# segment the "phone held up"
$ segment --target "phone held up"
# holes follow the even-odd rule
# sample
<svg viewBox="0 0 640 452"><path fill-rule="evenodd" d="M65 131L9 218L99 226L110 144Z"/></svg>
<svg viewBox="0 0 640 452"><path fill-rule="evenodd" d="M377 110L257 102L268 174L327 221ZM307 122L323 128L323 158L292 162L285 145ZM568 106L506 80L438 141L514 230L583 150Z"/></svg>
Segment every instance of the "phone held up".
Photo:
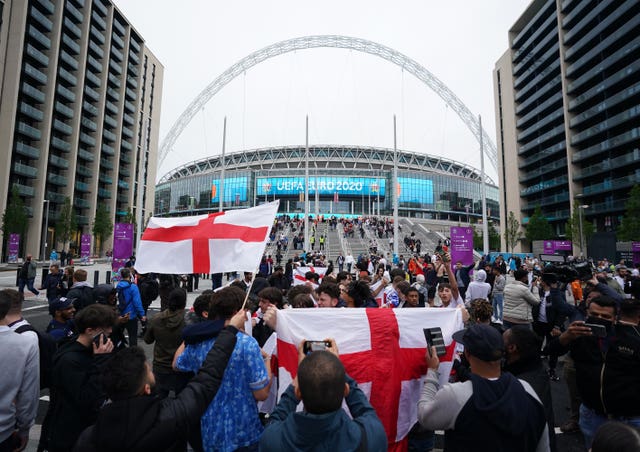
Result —
<svg viewBox="0 0 640 452"><path fill-rule="evenodd" d="M98 335L94 336L93 341L93 343L97 346L95 347L100 347L107 339L106 335L103 333L99 333Z"/></svg>
<svg viewBox="0 0 640 452"><path fill-rule="evenodd" d="M330 347L331 347L331 343L327 341L305 341L303 348L303 354L307 355L315 351L323 351Z"/></svg>
<svg viewBox="0 0 640 452"><path fill-rule="evenodd" d="M425 337L427 345L427 350L431 356L431 348L432 346L436 348L436 353L439 357L446 355L446 349L443 336L442 331L440 327L435 327L431 328L424 328L423 330Z"/></svg>
<svg viewBox="0 0 640 452"><path fill-rule="evenodd" d="M598 324L596 324L584 323L584 326L590 328L593 335L593 336L598 337L606 337L607 335L606 327L602 325Z"/></svg>

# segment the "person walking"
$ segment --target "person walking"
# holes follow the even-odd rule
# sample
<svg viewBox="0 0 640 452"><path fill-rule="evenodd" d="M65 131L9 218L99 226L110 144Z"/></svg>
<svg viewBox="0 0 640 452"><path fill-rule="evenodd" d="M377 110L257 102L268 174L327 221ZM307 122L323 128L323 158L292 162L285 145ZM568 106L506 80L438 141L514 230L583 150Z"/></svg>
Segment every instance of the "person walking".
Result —
<svg viewBox="0 0 640 452"><path fill-rule="evenodd" d="M18 279L18 285L20 294L24 296L24 288L26 284L28 290L32 292L35 296L39 296L39 291L34 287L34 283L36 275L37 267L35 263L32 258L32 254L28 254L25 261L21 267Z"/></svg>

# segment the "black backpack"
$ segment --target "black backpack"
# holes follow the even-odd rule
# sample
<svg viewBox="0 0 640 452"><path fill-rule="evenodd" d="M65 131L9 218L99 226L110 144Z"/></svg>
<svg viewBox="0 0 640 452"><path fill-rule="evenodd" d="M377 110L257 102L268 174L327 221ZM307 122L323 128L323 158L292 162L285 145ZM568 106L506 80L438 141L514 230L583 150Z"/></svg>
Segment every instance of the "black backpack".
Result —
<svg viewBox="0 0 640 452"><path fill-rule="evenodd" d="M51 387L53 363L53 357L57 350L58 346L55 340L49 335L36 330L31 324L25 324L15 329L16 333L21 334L27 331L32 331L36 333L38 338L40 370L40 390Z"/></svg>

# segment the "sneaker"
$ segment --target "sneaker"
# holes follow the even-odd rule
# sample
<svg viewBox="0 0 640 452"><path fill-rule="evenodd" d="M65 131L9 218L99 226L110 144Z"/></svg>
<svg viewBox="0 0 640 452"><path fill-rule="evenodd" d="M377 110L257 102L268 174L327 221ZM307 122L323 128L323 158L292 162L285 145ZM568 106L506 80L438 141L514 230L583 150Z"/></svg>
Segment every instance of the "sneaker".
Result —
<svg viewBox="0 0 640 452"><path fill-rule="evenodd" d="M549 377L551 381L558 381L561 379L557 375L555 371L555 369L549 369L548 372Z"/></svg>
<svg viewBox="0 0 640 452"><path fill-rule="evenodd" d="M576 432L580 430L579 424L576 420L572 419L570 419L559 427L562 432L565 433L572 433Z"/></svg>

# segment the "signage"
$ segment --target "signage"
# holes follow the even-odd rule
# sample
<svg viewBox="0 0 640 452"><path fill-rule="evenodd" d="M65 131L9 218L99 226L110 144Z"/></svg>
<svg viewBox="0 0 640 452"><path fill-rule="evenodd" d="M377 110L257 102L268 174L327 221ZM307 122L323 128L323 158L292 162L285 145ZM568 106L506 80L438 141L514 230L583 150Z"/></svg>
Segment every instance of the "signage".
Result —
<svg viewBox="0 0 640 452"><path fill-rule="evenodd" d="M310 194L315 195L317 187L318 195L334 196L335 192L341 195L353 195L378 196L385 197L386 179L382 178L352 177L326 176L310 176L308 187ZM305 177L271 177L267 178L258 178L256 184L258 196L271 195L298 195L305 192Z"/></svg>
<svg viewBox="0 0 640 452"><path fill-rule="evenodd" d="M572 241L544 240L544 254L553 254L557 251L572 251Z"/></svg>
<svg viewBox="0 0 640 452"><path fill-rule="evenodd" d="M455 263L459 261L464 265L467 266L474 263L473 256L473 227L450 227L450 247L451 263L452 267L455 267Z"/></svg>
<svg viewBox="0 0 640 452"><path fill-rule="evenodd" d="M14 233L9 234L8 253L8 263L17 263L18 261L19 250L20 242L20 234Z"/></svg>
<svg viewBox="0 0 640 452"><path fill-rule="evenodd" d="M112 270L116 272L125 265L126 262L133 253L133 247L134 225L127 223L116 223L114 226L113 241L113 249Z"/></svg>
<svg viewBox="0 0 640 452"><path fill-rule="evenodd" d="M91 254L91 244L92 238L91 234L82 234L81 236L80 255L81 259L84 260L89 258Z"/></svg>

